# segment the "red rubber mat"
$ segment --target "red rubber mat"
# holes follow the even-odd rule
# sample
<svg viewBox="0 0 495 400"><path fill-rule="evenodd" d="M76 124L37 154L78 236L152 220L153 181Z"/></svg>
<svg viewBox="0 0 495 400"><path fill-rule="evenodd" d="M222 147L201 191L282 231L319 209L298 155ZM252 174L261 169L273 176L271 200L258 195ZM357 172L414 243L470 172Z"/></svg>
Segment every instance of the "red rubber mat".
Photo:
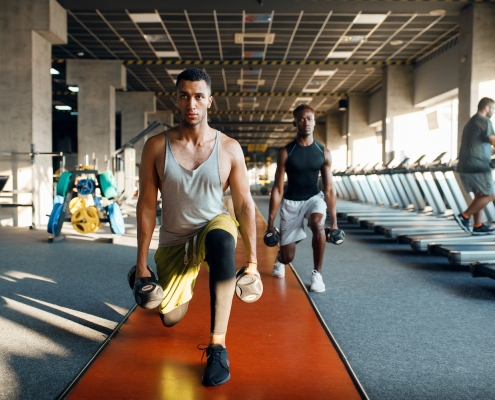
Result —
<svg viewBox="0 0 495 400"><path fill-rule="evenodd" d="M272 278L271 271L277 248L267 248L261 240L267 224L257 210L258 264L264 286L264 294L257 303L245 304L235 296L233 304L227 337L227 345L231 367L231 380L225 384L209 388L202 386L201 379L206 363L206 355L201 362L202 352L195 347L209 341L209 298L207 273L202 267L186 317L173 328L164 328L156 310L136 309L111 342L85 373L69 395L69 399L195 399L254 399L360 399L361 397L337 352L333 346L292 270L288 266L285 278ZM235 258L239 268L246 262L240 236Z"/></svg>

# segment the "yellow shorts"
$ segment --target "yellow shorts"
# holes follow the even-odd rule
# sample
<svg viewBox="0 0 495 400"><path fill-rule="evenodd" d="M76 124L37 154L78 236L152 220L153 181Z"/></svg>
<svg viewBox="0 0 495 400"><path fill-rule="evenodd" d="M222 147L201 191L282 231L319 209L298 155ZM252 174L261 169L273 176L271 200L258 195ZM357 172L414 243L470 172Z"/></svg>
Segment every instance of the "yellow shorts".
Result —
<svg viewBox="0 0 495 400"><path fill-rule="evenodd" d="M214 229L221 229L231 233L237 245L237 229L239 225L237 221L229 215L225 214L220 214L211 220L196 236L196 243L194 247L194 239L192 239L186 244L171 246L159 247L155 254L155 259L159 283L163 286L164 295L158 311L162 314L166 314L182 304L189 302L193 295L193 290L197 276L199 272L201 262L205 261L206 249L205 241L207 233ZM192 253L194 248L196 249L195 254ZM206 262L205 262L207 270L209 268Z"/></svg>

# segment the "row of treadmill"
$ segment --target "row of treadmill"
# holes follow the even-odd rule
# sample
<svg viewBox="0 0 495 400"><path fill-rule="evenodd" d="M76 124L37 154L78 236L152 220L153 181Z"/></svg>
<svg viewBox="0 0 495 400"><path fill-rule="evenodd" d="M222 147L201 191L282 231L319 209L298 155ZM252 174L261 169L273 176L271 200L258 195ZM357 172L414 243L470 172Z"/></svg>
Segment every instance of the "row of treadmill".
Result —
<svg viewBox="0 0 495 400"><path fill-rule="evenodd" d="M454 173L458 161L443 162L444 153L429 163L424 162L425 155L411 163L408 157L395 167L388 165L382 168L377 165L367 168L354 168L339 172L334 172L334 182L339 199L337 207L338 217L392 239L396 239L398 243L409 243L412 250L447 257L451 264L469 266L472 277L486 277L495 279L495 235L475 235L464 232L452 217L467 209L467 204ZM495 205L491 202L484 210L484 223L490 225L495 222Z"/></svg>

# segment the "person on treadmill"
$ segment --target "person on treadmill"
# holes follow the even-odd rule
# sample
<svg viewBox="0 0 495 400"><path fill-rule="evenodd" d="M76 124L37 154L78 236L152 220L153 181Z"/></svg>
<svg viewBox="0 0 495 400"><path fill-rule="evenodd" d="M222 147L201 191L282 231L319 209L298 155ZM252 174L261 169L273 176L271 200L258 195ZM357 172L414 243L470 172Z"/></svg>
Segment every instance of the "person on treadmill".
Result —
<svg viewBox="0 0 495 400"><path fill-rule="evenodd" d="M273 231L276 213L280 205L280 249L275 260L272 275L276 277L285 277L285 265L291 262L294 258L297 243L306 237L304 220L308 220L308 227L312 230L313 269L310 280L311 284L310 290L316 292L324 292L325 288L321 273L326 242L325 227L326 216L328 207L331 222L330 229L337 229L336 206L336 192L333 184L331 168L332 160L330 151L321 144L314 140L313 133L315 125L315 117L313 109L308 104L302 104L293 110L294 119L293 123L297 130L297 134L294 140L279 151L274 184L271 194L269 205L269 214L267 231ZM323 187L323 193L318 186L318 179L321 172ZM284 179L286 172L288 180L287 188L284 194Z"/></svg>
<svg viewBox="0 0 495 400"><path fill-rule="evenodd" d="M463 185L466 191L474 193L474 199L466 210L455 216L455 219L462 229L468 233L471 233L469 223L472 215L474 221L473 234L486 234L493 233L495 230L482 223L482 211L489 203L495 201L495 187L490 165L490 160L492 153L492 146L495 146L495 133L492 123L490 119L495 111L495 100L485 97L480 100L477 113L470 119L464 127L459 154L459 159L457 170Z"/></svg>

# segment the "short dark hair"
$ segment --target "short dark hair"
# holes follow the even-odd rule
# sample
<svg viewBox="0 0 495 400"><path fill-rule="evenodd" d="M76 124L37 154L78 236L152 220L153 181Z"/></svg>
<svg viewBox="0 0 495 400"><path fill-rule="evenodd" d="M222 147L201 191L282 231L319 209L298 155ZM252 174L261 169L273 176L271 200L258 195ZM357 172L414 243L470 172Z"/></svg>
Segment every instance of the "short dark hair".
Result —
<svg viewBox="0 0 495 400"><path fill-rule="evenodd" d="M296 107L293 111L293 114L294 118L295 118L298 112L304 110L308 110L314 113L314 111L311 106L310 106L307 104L300 104L300 105Z"/></svg>
<svg viewBox="0 0 495 400"><path fill-rule="evenodd" d="M481 99L478 104L478 111L479 111L483 110L486 106L492 104L490 103L495 103L495 102L493 99L486 97L485 97Z"/></svg>
<svg viewBox="0 0 495 400"><path fill-rule="evenodd" d="M200 69L196 68L191 68L183 71L178 75L176 82L176 89L177 89L181 80L186 80L195 82L197 81L204 80L206 83L209 89L209 90L211 94L211 79L209 75L207 73Z"/></svg>

